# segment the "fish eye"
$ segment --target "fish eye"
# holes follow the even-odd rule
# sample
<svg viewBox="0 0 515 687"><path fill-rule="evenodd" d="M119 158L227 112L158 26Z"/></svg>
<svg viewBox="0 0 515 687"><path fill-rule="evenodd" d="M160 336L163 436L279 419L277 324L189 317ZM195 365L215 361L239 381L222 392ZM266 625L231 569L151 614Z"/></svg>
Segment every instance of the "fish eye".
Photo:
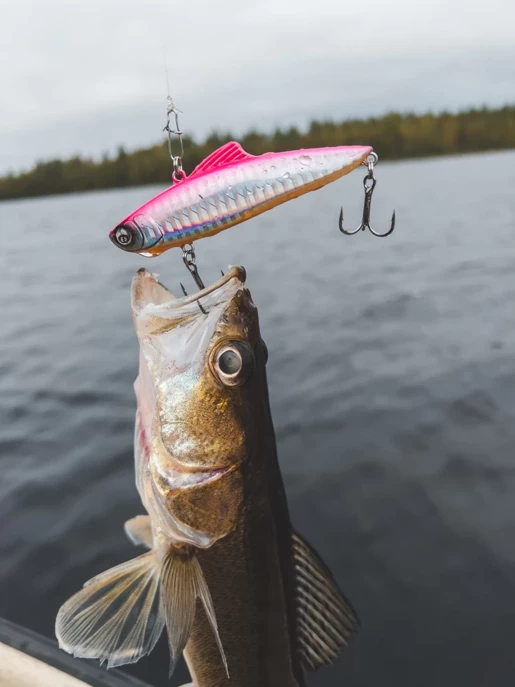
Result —
<svg viewBox="0 0 515 687"><path fill-rule="evenodd" d="M231 375L236 374L241 370L242 364L241 358L237 352L231 349L227 349L219 356L218 361L218 367L223 374L227 375Z"/></svg>
<svg viewBox="0 0 515 687"><path fill-rule="evenodd" d="M213 361L215 373L223 384L227 386L240 386L244 384L251 375L254 367L254 359L251 348L245 343L237 340L224 343L215 352Z"/></svg>
<svg viewBox="0 0 515 687"><path fill-rule="evenodd" d="M264 359L265 365L268 361L269 353L268 354L268 349L264 340L261 340L263 349Z"/></svg>

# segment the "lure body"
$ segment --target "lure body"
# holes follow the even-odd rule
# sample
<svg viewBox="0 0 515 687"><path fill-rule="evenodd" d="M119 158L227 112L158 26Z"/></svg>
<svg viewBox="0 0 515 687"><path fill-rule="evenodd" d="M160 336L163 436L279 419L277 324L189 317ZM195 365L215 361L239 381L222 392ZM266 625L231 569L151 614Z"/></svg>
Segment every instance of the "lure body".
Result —
<svg viewBox="0 0 515 687"><path fill-rule="evenodd" d="M111 240L120 248L152 258L175 246L181 246L212 235L260 214L282 203L322 187L348 173L362 163L372 151L371 146L346 146L298 150L254 156L246 153L238 143L230 142L215 151L196 167L190 176L179 180L126 217L110 234Z"/></svg>

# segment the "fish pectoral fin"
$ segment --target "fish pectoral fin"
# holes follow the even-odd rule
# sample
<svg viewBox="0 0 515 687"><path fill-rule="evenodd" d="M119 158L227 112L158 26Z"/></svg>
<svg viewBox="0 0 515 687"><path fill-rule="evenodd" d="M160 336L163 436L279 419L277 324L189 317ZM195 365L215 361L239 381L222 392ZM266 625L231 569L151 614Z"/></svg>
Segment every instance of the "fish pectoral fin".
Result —
<svg viewBox="0 0 515 687"><path fill-rule="evenodd" d="M108 668L135 662L152 650L164 628L164 616L159 597L159 562L152 551L110 569L86 582L83 589L70 598L60 609L56 619L55 632L61 649L80 658L94 658L107 663Z"/></svg>
<svg viewBox="0 0 515 687"><path fill-rule="evenodd" d="M148 549L152 549L153 541L150 517L149 515L139 515L125 522L124 527L125 532L131 542L136 546L143 545Z"/></svg>
<svg viewBox="0 0 515 687"><path fill-rule="evenodd" d="M220 638L212 599L199 562L196 555L191 547L176 548L171 546L162 563L161 595L168 635L171 659L170 674L172 674L176 664L183 652L192 630L195 616L197 598L201 599L215 638L228 676L227 662Z"/></svg>
<svg viewBox="0 0 515 687"><path fill-rule="evenodd" d="M292 540L296 582L297 634L301 662L304 669L313 671L325 665L332 664L347 645L359 625L359 620L353 608L338 587L331 572L319 556L297 533L292 532Z"/></svg>

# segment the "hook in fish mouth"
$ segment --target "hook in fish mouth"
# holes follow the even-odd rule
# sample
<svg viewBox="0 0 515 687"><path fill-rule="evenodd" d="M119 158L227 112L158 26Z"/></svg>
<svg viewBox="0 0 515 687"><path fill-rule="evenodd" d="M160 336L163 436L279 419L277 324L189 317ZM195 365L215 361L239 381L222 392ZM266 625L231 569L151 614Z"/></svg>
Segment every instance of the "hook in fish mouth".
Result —
<svg viewBox="0 0 515 687"><path fill-rule="evenodd" d="M246 271L244 267L240 266L232 266L227 274L222 273L222 277L209 286L208 287L204 287L190 296L187 292L182 283L180 284L184 295L184 297L176 300L181 305L185 305L196 301L200 309L205 316L207 313L201 304L200 299L222 287L233 278L237 279L244 285L246 278Z"/></svg>
<svg viewBox="0 0 515 687"><path fill-rule="evenodd" d="M246 277L246 270L242 267L233 266L224 276L205 288L192 294L177 298L158 280L158 275L152 273L144 268L140 268L133 279L131 290L131 306L138 336L162 333L171 330L179 324L195 319L191 309L193 304L195 311L202 298L202 314L206 317L214 307L218 312L225 302L227 304L239 290L247 291L244 285Z"/></svg>
<svg viewBox="0 0 515 687"><path fill-rule="evenodd" d="M234 278L238 280L243 284L246 282L246 271L244 267L240 266L232 266L228 272L219 279L208 286L190 295L185 294L185 296L175 301L178 305L185 305L197 301L201 298L204 297L217 290Z"/></svg>
<svg viewBox="0 0 515 687"><path fill-rule="evenodd" d="M193 303L206 296L218 290L233 279L238 280L241 284L245 284L246 278L246 269L242 266L232 266L228 272L210 285L198 291L188 295L183 287L184 296L180 298L175 298L172 293L157 280L157 275L154 275L145 268L141 268L137 270L137 275L143 277L148 277L152 286L156 285L161 292L162 296L154 301L151 296L145 294L133 284L135 291L133 294L134 304L138 310L150 302L157 306L162 303L166 303L167 307L178 308Z"/></svg>

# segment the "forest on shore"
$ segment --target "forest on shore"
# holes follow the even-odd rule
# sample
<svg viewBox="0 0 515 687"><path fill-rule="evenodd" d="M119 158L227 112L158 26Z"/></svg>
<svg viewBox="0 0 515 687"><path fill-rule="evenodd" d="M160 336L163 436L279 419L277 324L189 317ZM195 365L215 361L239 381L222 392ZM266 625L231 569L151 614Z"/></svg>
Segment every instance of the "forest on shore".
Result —
<svg viewBox="0 0 515 687"><path fill-rule="evenodd" d="M373 146L382 161L419 157L457 154L515 148L515 105L497 109L477 108L457 113L417 114L390 113L381 117L358 120L314 122L303 132L294 127L279 129L269 134L252 131L237 139L248 153L257 154L302 148L360 144ZM30 171L0 177L0 200L158 183L171 183L171 164L165 140L153 147L128 152L121 146L115 155L105 155L100 161L77 156L64 160L57 159L38 162ZM196 142L191 138L184 136L184 169L189 172L212 151L233 138L230 134L213 133L204 142Z"/></svg>

